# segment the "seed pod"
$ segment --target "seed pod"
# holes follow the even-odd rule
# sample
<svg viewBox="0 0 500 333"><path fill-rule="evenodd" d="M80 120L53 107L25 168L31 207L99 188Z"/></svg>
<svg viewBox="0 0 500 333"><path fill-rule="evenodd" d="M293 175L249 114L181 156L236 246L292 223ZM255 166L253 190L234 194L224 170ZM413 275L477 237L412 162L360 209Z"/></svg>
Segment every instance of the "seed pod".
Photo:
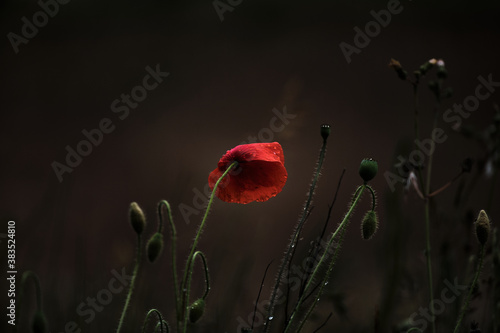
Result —
<svg viewBox="0 0 500 333"><path fill-rule="evenodd" d="M130 222L133 228L138 235L140 235L144 229L146 223L145 216L142 210L136 202L132 202L130 205L129 214L130 218Z"/></svg>
<svg viewBox="0 0 500 333"><path fill-rule="evenodd" d="M369 181L375 177L378 171L378 163L374 160L370 158L371 159L363 159L360 165L359 172L360 177L365 181L365 183Z"/></svg>
<svg viewBox="0 0 500 333"><path fill-rule="evenodd" d="M329 124L325 124L321 125L321 135L324 141L326 141L331 132L331 129Z"/></svg>
<svg viewBox="0 0 500 333"><path fill-rule="evenodd" d="M192 303L192 304L189 309L189 318L192 323L194 323L200 319L204 313L205 303L203 299L199 299Z"/></svg>
<svg viewBox="0 0 500 333"><path fill-rule="evenodd" d="M378 228L378 220L376 212L372 210L369 210L365 215L362 221L361 228L362 234L362 238L366 240L368 240L373 237L373 236Z"/></svg>
<svg viewBox="0 0 500 333"><path fill-rule="evenodd" d="M476 220L475 225L476 236L479 243L483 246L484 246L487 241L490 231L490 221L485 211L481 210Z"/></svg>

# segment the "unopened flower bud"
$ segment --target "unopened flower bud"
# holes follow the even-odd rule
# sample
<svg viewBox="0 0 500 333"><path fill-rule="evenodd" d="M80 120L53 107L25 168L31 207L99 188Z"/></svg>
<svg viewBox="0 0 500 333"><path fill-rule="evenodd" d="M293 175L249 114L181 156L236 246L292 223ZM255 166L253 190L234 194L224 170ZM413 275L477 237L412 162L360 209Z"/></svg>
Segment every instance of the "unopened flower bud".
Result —
<svg viewBox="0 0 500 333"><path fill-rule="evenodd" d="M363 159L360 165L359 172L360 177L365 181L365 183L369 181L375 177L378 171L378 163L374 160L370 158L371 159Z"/></svg>
<svg viewBox="0 0 500 333"><path fill-rule="evenodd" d="M390 67L394 68L394 69L398 75L398 77L402 80L406 80L407 76L407 72L404 70L399 62L400 61L394 60L396 59L391 59L389 65Z"/></svg>
<svg viewBox="0 0 500 333"><path fill-rule="evenodd" d="M42 311L36 311L33 318L32 327L34 333L43 333L47 332L47 321Z"/></svg>
<svg viewBox="0 0 500 333"><path fill-rule="evenodd" d="M478 240L479 243L484 246L487 241L490 231L490 221L485 211L481 210L475 222L475 226L476 236Z"/></svg>
<svg viewBox="0 0 500 333"><path fill-rule="evenodd" d="M324 141L326 141L331 132L331 129L329 124L325 124L321 125L321 135Z"/></svg>
<svg viewBox="0 0 500 333"><path fill-rule="evenodd" d="M361 227L362 235L363 239L367 240L373 237L373 236L378 228L378 219L375 211L371 210L370 209L365 215L362 221Z"/></svg>
<svg viewBox="0 0 500 333"><path fill-rule="evenodd" d="M152 263L156 260L161 253L163 246L163 235L157 231L150 239L147 244L147 252L148 260Z"/></svg>
<svg viewBox="0 0 500 333"><path fill-rule="evenodd" d="M194 323L198 321L202 316L204 312L205 304L204 300L200 298L201 299L199 299L192 303L189 309L189 318L192 323Z"/></svg>
<svg viewBox="0 0 500 333"><path fill-rule="evenodd" d="M145 216L142 210L136 202L132 202L130 205L129 214L130 218L130 222L133 228L138 235L140 235L144 229L146 223Z"/></svg>

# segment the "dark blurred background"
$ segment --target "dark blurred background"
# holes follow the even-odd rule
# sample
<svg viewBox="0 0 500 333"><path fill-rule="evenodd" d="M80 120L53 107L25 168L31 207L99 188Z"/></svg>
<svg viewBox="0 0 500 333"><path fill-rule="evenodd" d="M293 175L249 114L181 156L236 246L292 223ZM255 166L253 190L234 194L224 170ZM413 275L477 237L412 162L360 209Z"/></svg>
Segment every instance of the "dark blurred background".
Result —
<svg viewBox="0 0 500 333"><path fill-rule="evenodd" d="M332 127L327 157L314 202L315 207L304 232L303 249L321 228L342 170L347 168L329 230L342 218L353 191L360 181L357 171L361 158L372 157L379 161L379 174L372 183L379 195L380 231L371 242L361 241L358 222L369 205L367 196L354 216L327 294L308 332L319 326L330 312L335 312L324 331L372 332L377 312L383 312L385 328L398 324L428 302L424 250L423 202L412 192L404 194L400 183L392 197L384 173L391 170L399 153L410 151L413 134L413 98L411 84L399 80L394 71L387 66L391 57L399 60L410 73L431 58L443 58L449 75L445 85L453 87L454 95L443 102L442 111L474 94L480 75L500 82L499 1L401 1L398 13L348 63L338 44L344 42L354 46L355 26L363 30L367 22L374 21L371 11L387 10L389 1L243 1L219 16L212 1L155 1L74 1L59 5L58 12L39 28L35 36L13 47L10 32L22 37L23 25L42 9L37 1L0 1L2 41L0 51L1 206L2 234L8 220L16 221L18 287L23 270L32 270L39 275L50 332L63 332L65 323L75 320L83 332L111 332L116 326L126 293L120 293L88 324L75 312L78 305L107 286L114 270L132 272L136 236L128 222L128 206L136 200L148 216L147 237L157 229L156 205L161 198L170 201L178 231L178 265L181 270L202 212L191 215L187 224L179 208L182 204L193 207L196 190L203 191L208 175L224 152L253 136L280 142L283 147L289 179L281 194L267 202L244 205L215 202L199 247L206 253L213 283L204 319L197 325L200 332L237 332L239 315L247 322L266 266L274 258L263 292L266 300L279 262L302 207L321 144L320 125L328 122ZM457 208L453 203L458 182L433 201L433 240L436 292L442 290L442 258L454 257L451 272L462 281L470 278L465 269L469 255L477 253L471 234L473 218L487 204L494 179L486 177L476 164L471 174L463 177L467 184L478 176L467 203ZM126 331L137 332L147 310L156 307L172 322L174 318L170 264L170 240L166 234L164 253L156 264L143 264L127 321ZM483 158L486 150L478 142L468 139L441 121L438 125L450 138L436 148L432 187L437 188L458 173L464 157ZM96 129L103 118L109 118L115 127L71 173L63 173L61 183L53 170L54 160L65 165L66 145L75 149L84 136L81 131ZM170 74L122 121L110 104L142 83L149 66ZM491 125L499 97L497 90L463 123L481 131ZM421 135L428 138L433 116L433 98L424 81L420 90ZM266 138L263 132L284 108L289 116L281 130ZM19 331L28 331L27 323L34 308L30 304L20 318ZM193 295L202 295L201 272L195 272ZM494 223L499 213L496 193L490 215ZM398 290L391 296L388 285L393 277ZM479 311L488 312L486 296ZM34 304L33 291L23 302ZM345 306L346 312L338 311L339 302ZM7 253L3 238L2 253ZM485 268L486 278L492 269Z"/></svg>

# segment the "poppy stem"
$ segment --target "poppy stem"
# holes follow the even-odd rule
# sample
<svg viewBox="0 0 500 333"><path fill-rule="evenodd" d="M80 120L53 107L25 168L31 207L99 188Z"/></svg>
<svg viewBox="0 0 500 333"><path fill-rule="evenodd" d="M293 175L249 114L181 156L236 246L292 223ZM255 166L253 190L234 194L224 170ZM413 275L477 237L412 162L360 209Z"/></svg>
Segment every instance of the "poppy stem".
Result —
<svg viewBox="0 0 500 333"><path fill-rule="evenodd" d="M289 331L294 318L297 314L300 307L305 300L305 296L316 280L316 276L324 265L326 261L331 255L331 248L335 245L335 241L339 233L342 232L341 237L343 236L343 233L357 204L358 204L367 185L361 185L356 191L351 205L344 218L330 238L320 259L317 263L312 274L310 276L304 289L304 293L299 299L296 304L293 312L284 331L284 333ZM328 278L336 259L338 252L338 246L326 272L326 277ZM325 284L327 279L322 279L320 291L315 298L313 305L314 307ZM312 308L307 312L307 316L302 320L300 325L302 326L305 321L312 311Z"/></svg>
<svg viewBox="0 0 500 333"><path fill-rule="evenodd" d="M135 262L135 265L129 289L125 303L119 322L118 327L116 332L119 333L121 330L125 317L132 295L135 284L136 278L137 277L140 265L142 250L141 252L142 247L142 243L141 241L142 239L141 234L138 234L138 238L137 255Z"/></svg>
<svg viewBox="0 0 500 333"><path fill-rule="evenodd" d="M182 283L181 286L182 299L181 300L181 308L177 319L179 324L181 321L183 327L182 332L186 332L187 328L188 314L188 300L190 289L190 283L192 271L192 264L191 264L194 259L196 248L205 224L213 201L216 192L219 184L226 175L238 165L238 161L234 161L225 171L222 175L217 181L214 186L208 202L206 210L201 223L198 229L187 260Z"/></svg>
<svg viewBox="0 0 500 333"><path fill-rule="evenodd" d="M467 295L463 305L458 319L454 331L454 333L458 333L460 331L460 327L464 316L469 304L470 300L472 294L479 277L480 274L482 270L485 252L485 245L481 245L480 255L479 262L477 270L471 285L470 286L469 291Z"/></svg>
<svg viewBox="0 0 500 333"><path fill-rule="evenodd" d="M176 313L180 312L179 311L180 301L179 297L177 269L176 258L176 238L177 240L176 232L176 228L173 220L171 208L167 200L161 200L158 205L158 211L159 219L158 232L161 233L163 225L163 212L162 208L166 207L168 215L168 219L171 227L171 238L172 246L171 244L172 266L172 270L174 286L175 301L176 307Z"/></svg>
<svg viewBox="0 0 500 333"><path fill-rule="evenodd" d="M158 317L158 322L157 324L154 332L156 332L158 327L157 327L159 324L160 332L164 332L163 328L165 324L165 327L166 331L165 332L168 333L169 329L168 325L164 320L160 312L156 309L152 309L150 310L149 310L146 316L143 324L142 333L145 333L149 317L150 318L155 312Z"/></svg>
<svg viewBox="0 0 500 333"><path fill-rule="evenodd" d="M327 136L323 137L323 142L320 153L313 180L310 187L306 203L302 209L301 217L291 238L291 241L283 258L269 301L268 312L265 319L264 328L265 333L269 332L270 326L270 322L274 317L274 312L279 289L286 269L288 266L294 255L297 243L299 239L300 233L310 212L310 206L320 174L326 153L327 141Z"/></svg>

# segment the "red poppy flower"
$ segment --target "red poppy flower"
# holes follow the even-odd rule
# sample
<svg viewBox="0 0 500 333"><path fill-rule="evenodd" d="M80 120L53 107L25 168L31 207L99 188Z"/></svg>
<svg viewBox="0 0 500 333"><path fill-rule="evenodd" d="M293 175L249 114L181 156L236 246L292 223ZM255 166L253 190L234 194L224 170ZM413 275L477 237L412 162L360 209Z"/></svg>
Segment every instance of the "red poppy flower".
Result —
<svg viewBox="0 0 500 333"><path fill-rule="evenodd" d="M218 167L209 174L209 185L212 190L216 182L231 164L236 160L239 164L222 179L215 193L217 197L226 202L232 202L244 204L254 201L263 202L277 195L281 191L287 180L287 172L284 166L284 157L281 145L276 142L271 143L257 143L240 145L230 150L228 150L218 163Z"/></svg>

